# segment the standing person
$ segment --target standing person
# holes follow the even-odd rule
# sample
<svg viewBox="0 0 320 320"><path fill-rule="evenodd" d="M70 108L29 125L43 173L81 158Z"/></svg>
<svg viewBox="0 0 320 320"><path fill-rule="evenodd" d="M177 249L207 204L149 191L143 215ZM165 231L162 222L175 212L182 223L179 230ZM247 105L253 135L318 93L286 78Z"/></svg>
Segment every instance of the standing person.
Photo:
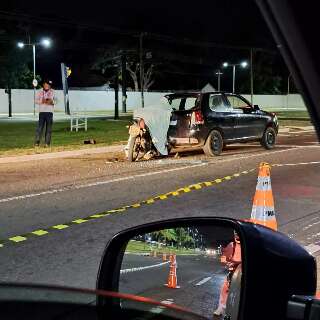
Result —
<svg viewBox="0 0 320 320"><path fill-rule="evenodd" d="M223 263L225 263L228 270L228 274L226 277L220 290L220 295L219 299L218 308L214 312L214 316L220 316L225 313L226 305L230 284L232 276L238 265L242 263L241 252L241 246L240 239L237 233L234 231L234 239L223 249L223 253L224 259Z"/></svg>
<svg viewBox="0 0 320 320"><path fill-rule="evenodd" d="M45 132L45 147L49 147L51 143L51 136L53 120L54 104L54 98L55 100L54 91L52 88L52 81L48 80L43 81L42 89L37 92L36 99L36 103L39 107L39 119L35 137L35 146L39 146L43 131L44 127L46 127Z"/></svg>

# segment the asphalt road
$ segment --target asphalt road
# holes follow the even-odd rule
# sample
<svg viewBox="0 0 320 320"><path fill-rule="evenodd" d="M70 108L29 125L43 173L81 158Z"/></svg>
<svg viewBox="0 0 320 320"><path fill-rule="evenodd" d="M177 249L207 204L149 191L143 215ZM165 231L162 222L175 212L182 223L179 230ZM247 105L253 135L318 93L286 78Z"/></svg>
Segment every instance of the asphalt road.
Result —
<svg viewBox="0 0 320 320"><path fill-rule="evenodd" d="M205 316L211 317L218 304L220 288L225 278L226 273L223 265L218 260L212 256L202 255L177 255L177 280L179 288L175 289L165 286L168 280L169 268L169 263L157 267L138 271L130 272L121 275L120 280L120 291L134 294L154 299L158 301L165 301L165 303L173 303ZM135 255L126 255L124 259L123 267L154 265L162 263L161 259L152 257ZM131 302L127 302L128 306Z"/></svg>
<svg viewBox="0 0 320 320"><path fill-rule="evenodd" d="M10 167L4 165L0 166L0 238L3 245L0 249L0 281L41 283L94 288L101 255L109 239L117 232L131 226L162 219L189 216L219 216L239 218L249 218L256 185L257 171L258 164L262 161L285 165L272 167L271 176L279 228L304 245L320 245L320 149L314 133L287 133L279 137L278 145L273 151L265 151L259 145L231 146L219 157L208 159L200 152L187 153L178 158L172 158L132 164L109 161L105 155L75 159L57 160L38 163L21 164ZM231 177L211 186L188 192L183 192L179 195L122 211L116 211L104 217L89 220L78 220L106 210L115 209L142 201L192 184L224 177ZM34 235L25 237L23 235L35 231ZM61 228L52 229L53 225Z"/></svg>

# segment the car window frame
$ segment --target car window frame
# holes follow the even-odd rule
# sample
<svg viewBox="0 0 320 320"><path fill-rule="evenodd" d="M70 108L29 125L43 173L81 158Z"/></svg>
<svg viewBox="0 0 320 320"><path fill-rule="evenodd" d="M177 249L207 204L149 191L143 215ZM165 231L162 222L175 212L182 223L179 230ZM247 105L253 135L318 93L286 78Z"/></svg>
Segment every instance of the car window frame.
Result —
<svg viewBox="0 0 320 320"><path fill-rule="evenodd" d="M231 113L233 110L233 108L228 108L229 105L227 100L224 94L219 93L209 92L207 98L207 103L208 107L211 112L222 113ZM211 109L210 104L210 96L212 95L220 95L224 104L226 108L227 109L223 111L215 110Z"/></svg>
<svg viewBox="0 0 320 320"><path fill-rule="evenodd" d="M237 111L235 110L239 110L243 111L244 114L246 109L246 111L250 111L254 110L250 102L243 97L239 95L233 94L225 94L225 98L227 103L230 105L232 110ZM229 103L228 97L235 97L239 99L244 102L244 103L248 105L248 107L240 107L236 108Z"/></svg>

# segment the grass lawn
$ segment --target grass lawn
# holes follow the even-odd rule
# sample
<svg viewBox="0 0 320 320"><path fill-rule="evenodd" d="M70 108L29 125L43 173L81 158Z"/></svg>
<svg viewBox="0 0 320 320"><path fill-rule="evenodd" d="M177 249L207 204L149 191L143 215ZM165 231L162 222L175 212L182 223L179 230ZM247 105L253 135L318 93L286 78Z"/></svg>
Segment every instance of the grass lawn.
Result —
<svg viewBox="0 0 320 320"><path fill-rule="evenodd" d="M164 253L185 254L195 254L195 251L192 249L188 249L172 247L158 247L155 245L151 245L145 242L137 241L130 241L127 246L126 251L126 252L135 253L149 253L155 251L160 254Z"/></svg>
<svg viewBox="0 0 320 320"><path fill-rule="evenodd" d="M287 126L294 126L298 127L311 126L312 124L310 120L310 116L306 110L293 110L291 111L275 111L276 114L279 120L280 127Z"/></svg>
<svg viewBox="0 0 320 320"><path fill-rule="evenodd" d="M130 118L128 117L120 120L88 119L88 131L81 130L77 132L70 132L70 121L58 121L54 122L52 136L52 146L51 151L69 150L83 148L87 148L91 146L102 146L122 143L126 141L128 137L128 129L125 127L130 123ZM33 147L36 124L36 122L0 122L0 155L31 154L36 152ZM98 143L95 145L84 145L83 141L88 139L94 139ZM40 152L48 152L50 149L42 149L41 147Z"/></svg>
<svg viewBox="0 0 320 320"><path fill-rule="evenodd" d="M277 113L278 118L283 119L298 119L296 120L303 119L308 120L311 118L306 110L293 110L291 111L275 111L276 115Z"/></svg>

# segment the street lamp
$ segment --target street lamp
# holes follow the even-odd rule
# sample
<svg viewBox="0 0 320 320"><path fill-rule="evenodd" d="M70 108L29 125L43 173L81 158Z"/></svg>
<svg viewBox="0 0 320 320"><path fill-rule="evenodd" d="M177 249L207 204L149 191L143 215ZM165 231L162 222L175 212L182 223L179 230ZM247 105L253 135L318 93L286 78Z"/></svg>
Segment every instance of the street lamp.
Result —
<svg viewBox="0 0 320 320"><path fill-rule="evenodd" d="M221 80L220 82L221 75L223 74L220 70L216 70L218 71L214 74L217 75L218 81L218 91L220 91L220 84Z"/></svg>
<svg viewBox="0 0 320 320"><path fill-rule="evenodd" d="M26 46L32 46L33 52L33 80L32 82L34 90L34 116L35 114L35 108L36 92L36 88L38 83L36 79L36 72L35 68L36 62L35 63L36 51L36 46L42 46L46 48L49 48L51 45L51 40L48 38L44 38L39 42L35 43L31 43L29 39L29 41L28 43L20 42L17 43L18 48L22 49Z"/></svg>
<svg viewBox="0 0 320 320"><path fill-rule="evenodd" d="M248 66L248 62L246 61L242 61L242 62L235 64L229 64L228 62L224 62L222 65L224 68L229 67L229 66L233 68L233 82L232 93L236 92L235 91L235 76L236 66L241 66L242 68L246 68Z"/></svg>

